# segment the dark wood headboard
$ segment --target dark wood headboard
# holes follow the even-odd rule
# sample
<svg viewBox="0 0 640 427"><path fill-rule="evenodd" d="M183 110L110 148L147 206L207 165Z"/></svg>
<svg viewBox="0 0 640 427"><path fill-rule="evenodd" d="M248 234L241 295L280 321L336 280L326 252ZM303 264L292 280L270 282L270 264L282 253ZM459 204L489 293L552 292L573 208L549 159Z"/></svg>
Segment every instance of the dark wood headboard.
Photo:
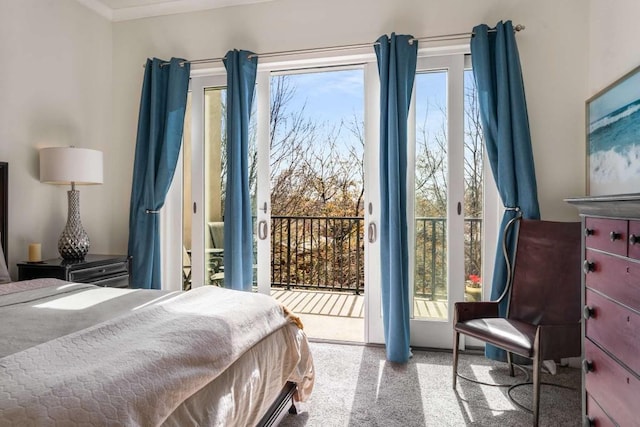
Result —
<svg viewBox="0 0 640 427"><path fill-rule="evenodd" d="M8 206L9 201L8 196L8 162L0 162L0 243L2 246L4 254L5 262L8 263Z"/></svg>

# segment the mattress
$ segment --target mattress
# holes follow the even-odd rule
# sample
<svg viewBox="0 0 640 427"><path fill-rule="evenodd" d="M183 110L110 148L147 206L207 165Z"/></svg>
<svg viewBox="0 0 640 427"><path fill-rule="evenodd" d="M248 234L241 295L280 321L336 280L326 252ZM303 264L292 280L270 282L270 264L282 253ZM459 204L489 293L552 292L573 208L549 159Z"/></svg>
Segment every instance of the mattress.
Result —
<svg viewBox="0 0 640 427"><path fill-rule="evenodd" d="M313 387L313 363L304 332L287 319L287 314L271 297L211 287L187 292L173 292L104 288L83 284L72 284L52 279L41 279L0 286L0 363L3 367L0 377L0 424L27 425L64 425L84 423L106 425L251 425L258 421L288 380L298 384L297 400L306 400Z"/></svg>

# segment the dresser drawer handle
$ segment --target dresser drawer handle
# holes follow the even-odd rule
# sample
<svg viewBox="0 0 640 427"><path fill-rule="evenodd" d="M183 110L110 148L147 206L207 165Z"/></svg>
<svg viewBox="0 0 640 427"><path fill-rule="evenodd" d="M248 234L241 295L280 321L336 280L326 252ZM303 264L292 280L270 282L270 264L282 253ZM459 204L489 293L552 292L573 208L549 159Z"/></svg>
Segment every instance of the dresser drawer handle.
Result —
<svg viewBox="0 0 640 427"><path fill-rule="evenodd" d="M617 232L613 231L610 234L610 239L612 242L617 240L621 239L622 234Z"/></svg>
<svg viewBox="0 0 640 427"><path fill-rule="evenodd" d="M631 234L629 237L629 243L632 245L634 245L640 242L640 238L634 234Z"/></svg>
<svg viewBox="0 0 640 427"><path fill-rule="evenodd" d="M587 373L592 372L595 370L594 363L591 361L587 359L584 359L582 362L582 368L585 374L589 374Z"/></svg>
<svg viewBox="0 0 640 427"><path fill-rule="evenodd" d="M587 305L587 306L584 307L583 312L584 319L595 318L595 309Z"/></svg>
<svg viewBox="0 0 640 427"><path fill-rule="evenodd" d="M583 264L583 270L585 274L587 274L595 271L596 267L594 262L591 262L587 260L585 260Z"/></svg>
<svg viewBox="0 0 640 427"><path fill-rule="evenodd" d="M585 228L584 233L587 237L595 234L595 229Z"/></svg>
<svg viewBox="0 0 640 427"><path fill-rule="evenodd" d="M594 419L588 416L585 416L583 420L583 427L595 427L596 424Z"/></svg>

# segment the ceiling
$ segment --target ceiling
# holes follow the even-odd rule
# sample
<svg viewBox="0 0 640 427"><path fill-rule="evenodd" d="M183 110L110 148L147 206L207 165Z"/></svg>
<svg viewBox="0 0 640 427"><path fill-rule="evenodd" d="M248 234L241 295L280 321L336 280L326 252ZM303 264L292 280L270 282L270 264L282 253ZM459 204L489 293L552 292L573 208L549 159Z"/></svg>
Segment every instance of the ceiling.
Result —
<svg viewBox="0 0 640 427"><path fill-rule="evenodd" d="M103 16L113 21L120 21L172 14L198 11L219 8L271 1L273 0L76 0Z"/></svg>

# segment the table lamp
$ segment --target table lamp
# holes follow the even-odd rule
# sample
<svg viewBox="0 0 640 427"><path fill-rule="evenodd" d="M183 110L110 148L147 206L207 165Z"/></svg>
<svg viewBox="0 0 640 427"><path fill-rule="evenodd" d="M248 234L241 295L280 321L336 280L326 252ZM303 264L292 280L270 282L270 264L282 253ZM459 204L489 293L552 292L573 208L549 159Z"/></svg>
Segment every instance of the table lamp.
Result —
<svg viewBox="0 0 640 427"><path fill-rule="evenodd" d="M40 163L40 181L44 183L63 185L71 185L71 190L67 192L68 196L68 216L66 225L60 236L58 243L58 250L62 258L66 260L83 260L88 251L90 244L89 238L81 223L79 204L79 191L75 190L76 185L103 184L103 155L101 151L72 147L52 147L41 149L39 153Z"/></svg>

